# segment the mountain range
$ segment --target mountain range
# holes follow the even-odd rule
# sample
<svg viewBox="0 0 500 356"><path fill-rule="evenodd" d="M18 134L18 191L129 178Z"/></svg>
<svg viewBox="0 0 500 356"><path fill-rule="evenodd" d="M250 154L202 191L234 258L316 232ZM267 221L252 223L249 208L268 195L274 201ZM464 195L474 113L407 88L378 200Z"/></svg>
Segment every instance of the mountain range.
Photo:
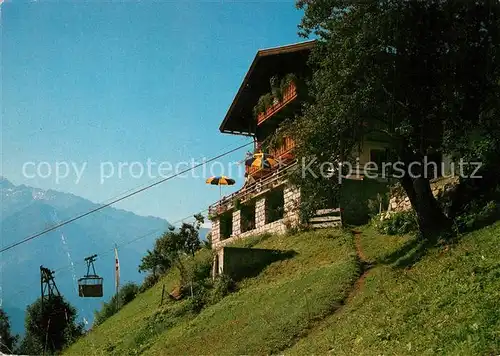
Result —
<svg viewBox="0 0 500 356"><path fill-rule="evenodd" d="M59 290L70 303L77 308L80 318L88 327L92 323L93 311L99 308L102 302L110 299L114 292L114 275L115 265L113 248L117 245L120 263L120 283L133 282L140 283L145 276L138 272L138 266L147 249L152 247L155 239L163 233L170 225L167 221L156 217L139 216L131 212L111 207L107 207L40 236L6 251L0 254L0 283L2 303L0 304L10 317L13 330L18 333L23 333L25 308L40 296L40 265L55 271L55 280ZM1 226L0 247L6 247L38 232L96 208L101 205L71 194L50 190L44 190L23 185L16 186L5 178L0 177L0 195L1 201L0 220ZM95 264L97 274L104 278L104 298L79 298L77 290L77 280L87 273L84 258L94 254L98 255ZM208 232L204 229L199 234L203 236Z"/></svg>

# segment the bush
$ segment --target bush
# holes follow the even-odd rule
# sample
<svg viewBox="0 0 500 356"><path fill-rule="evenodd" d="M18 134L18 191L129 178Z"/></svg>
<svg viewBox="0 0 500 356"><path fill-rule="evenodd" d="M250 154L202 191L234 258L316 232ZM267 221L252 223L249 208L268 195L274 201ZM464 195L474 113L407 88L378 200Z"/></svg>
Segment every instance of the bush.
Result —
<svg viewBox="0 0 500 356"><path fill-rule="evenodd" d="M389 202L389 194L387 193L384 194L378 193L376 197L373 199L369 199L368 202L368 213L370 217L373 217L379 214L383 211L387 210L387 209Z"/></svg>
<svg viewBox="0 0 500 356"><path fill-rule="evenodd" d="M489 201L485 206L480 206L480 203L474 202L470 203L468 207L467 212L457 217L455 220L456 231L461 232L468 231L479 228L492 223L500 218L500 205L494 201Z"/></svg>
<svg viewBox="0 0 500 356"><path fill-rule="evenodd" d="M206 236L204 241L203 242L203 247L207 249L211 249L212 247L212 235L211 231L209 232L208 232Z"/></svg>
<svg viewBox="0 0 500 356"><path fill-rule="evenodd" d="M194 257L185 258L184 267L183 280L181 280L181 285L192 283L202 282L209 278L211 273L213 259L212 250L203 250Z"/></svg>
<svg viewBox="0 0 500 356"><path fill-rule="evenodd" d="M103 302L101 310L94 312L94 325L98 325L103 323L107 319L118 312L122 307L132 301L136 296L139 293L140 287L134 283L130 282L120 288L119 292L113 296L109 302Z"/></svg>
<svg viewBox="0 0 500 356"><path fill-rule="evenodd" d="M418 231L418 226L417 217L413 209L406 211L393 213L388 217L382 220L380 215L373 217L372 223L377 230L381 233L389 235L403 235L411 232Z"/></svg>
<svg viewBox="0 0 500 356"><path fill-rule="evenodd" d="M236 290L236 284L229 276L221 275L216 277L215 282L208 278L202 281L193 282L193 283L185 286L185 294L189 296L187 302L187 308L194 313L199 313L205 306L218 303L220 301L226 296Z"/></svg>
<svg viewBox="0 0 500 356"><path fill-rule="evenodd" d="M99 310L94 311L94 326L100 325L101 324L106 320L113 315L119 310L119 305L118 307L117 300L116 296L117 295L113 296L109 302L103 302L102 305L101 309Z"/></svg>
<svg viewBox="0 0 500 356"><path fill-rule="evenodd" d="M152 274L148 274L141 285L139 292L142 293L152 287L159 281L160 277L159 275Z"/></svg>
<svg viewBox="0 0 500 356"><path fill-rule="evenodd" d="M139 292L139 286L136 284L131 282L126 284L120 289L118 294L119 296L120 305L121 307L127 304L133 300Z"/></svg>
<svg viewBox="0 0 500 356"><path fill-rule="evenodd" d="M210 285L207 283L201 282L192 283L189 287L189 296L188 300L187 305L190 311L194 313L198 313L209 303L210 299L210 295L209 291Z"/></svg>
<svg viewBox="0 0 500 356"><path fill-rule="evenodd" d="M212 251L201 251L194 258L190 257L185 260L184 267L184 277L181 281L181 287L182 293L186 298L186 307L190 312L199 313L205 306L219 302L224 297L231 292L235 290L235 284L228 276L219 276L213 281L211 275L213 259Z"/></svg>
<svg viewBox="0 0 500 356"><path fill-rule="evenodd" d="M214 304L221 300L227 295L235 291L236 289L236 283L228 276L223 274L218 276L217 276L213 284L213 287L211 291L210 302Z"/></svg>

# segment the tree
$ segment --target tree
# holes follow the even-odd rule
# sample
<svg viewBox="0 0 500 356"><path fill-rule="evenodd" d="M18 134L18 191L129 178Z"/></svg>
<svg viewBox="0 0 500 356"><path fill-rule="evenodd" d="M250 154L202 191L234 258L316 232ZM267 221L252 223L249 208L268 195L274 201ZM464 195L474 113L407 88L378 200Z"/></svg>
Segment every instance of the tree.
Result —
<svg viewBox="0 0 500 356"><path fill-rule="evenodd" d="M204 241L203 242L203 247L207 249L211 249L212 247L212 236L211 232L208 232L206 236L206 240Z"/></svg>
<svg viewBox="0 0 500 356"><path fill-rule="evenodd" d="M342 161L353 158L353 148L369 134L374 134L390 144L390 154L402 164L403 174L400 181L417 215L422 236L429 237L452 224L431 193L429 178L423 170L427 155L435 152L451 154L455 157L486 160L486 167L500 157L499 141L500 75L500 2L492 0L464 1L442 0L386 0L374 2L318 1L299 0L296 5L305 11L299 28L303 37L315 34L320 38L310 57L314 72L309 88L311 99L294 129L298 141L298 158L317 157L316 167L323 162ZM309 177L302 181L304 185L311 184Z"/></svg>
<svg viewBox="0 0 500 356"><path fill-rule="evenodd" d="M20 346L20 352L23 354L43 354L47 353L54 354L73 343L79 337L83 334L84 327L82 323L77 323L76 318L77 314L76 309L67 302L60 296L53 296L49 299L43 301L43 309L41 298L40 298L28 307L26 313L25 326L26 334Z"/></svg>
<svg viewBox="0 0 500 356"><path fill-rule="evenodd" d="M201 243L199 239L199 230L204 222L204 217L200 214L194 215L195 220L194 224L184 223L177 233L172 226L156 240L153 251L148 250L147 255L143 257L138 271L151 271L154 275L158 272L163 273L172 266L177 267L183 280L185 273L185 269L182 259L185 254L194 256L195 252L201 248Z"/></svg>
<svg viewBox="0 0 500 356"><path fill-rule="evenodd" d="M158 274L162 274L166 272L171 266L171 262L168 256L161 254L159 250L155 248L153 251L147 250L147 254L141 259L141 263L139 266L139 272L145 272L150 271L155 279Z"/></svg>
<svg viewBox="0 0 500 356"><path fill-rule="evenodd" d="M17 341L17 336L11 334L11 327L9 319L7 315L1 307L0 310L0 353L14 354L13 350Z"/></svg>
<svg viewBox="0 0 500 356"><path fill-rule="evenodd" d="M195 223L191 224L183 223L181 227L179 232L183 246L182 247L183 252L190 254L194 256L195 252L201 248L201 243L199 237L199 231L201 226L204 222L204 217L200 214L194 215Z"/></svg>

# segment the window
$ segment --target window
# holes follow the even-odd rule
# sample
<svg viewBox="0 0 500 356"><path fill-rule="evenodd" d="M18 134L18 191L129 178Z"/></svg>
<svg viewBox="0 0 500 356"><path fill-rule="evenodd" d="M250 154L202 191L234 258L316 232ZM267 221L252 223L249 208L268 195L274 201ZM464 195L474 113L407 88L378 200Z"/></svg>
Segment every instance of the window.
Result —
<svg viewBox="0 0 500 356"><path fill-rule="evenodd" d="M376 163L379 171L382 169L382 164L387 161L387 150L385 149L371 149L370 152L370 161Z"/></svg>
<svg viewBox="0 0 500 356"><path fill-rule="evenodd" d="M283 218L284 214L284 193L283 188L279 188L272 191L266 195L266 224L276 221Z"/></svg>
<svg viewBox="0 0 500 356"><path fill-rule="evenodd" d="M232 211L228 211L230 212L225 212L224 214L220 215L220 238L221 240L226 239L230 237L232 233Z"/></svg>
<svg viewBox="0 0 500 356"><path fill-rule="evenodd" d="M243 233L254 229L255 227L255 201L251 201L253 202L242 204L240 211L240 220L241 232Z"/></svg>

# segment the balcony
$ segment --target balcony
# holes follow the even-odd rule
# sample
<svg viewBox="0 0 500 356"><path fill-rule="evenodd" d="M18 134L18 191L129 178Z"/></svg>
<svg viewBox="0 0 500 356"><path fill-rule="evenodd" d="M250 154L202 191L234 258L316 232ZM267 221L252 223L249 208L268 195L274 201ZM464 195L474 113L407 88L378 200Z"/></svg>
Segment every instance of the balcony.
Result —
<svg viewBox="0 0 500 356"><path fill-rule="evenodd" d="M293 153L293 149L295 148L295 141L289 137L285 137L283 144L276 148L269 151L269 154L273 156L278 162L282 166L287 164L294 160L295 157ZM246 166L246 173L250 175L255 178L259 178L267 175L277 168L270 168L250 167Z"/></svg>
<svg viewBox="0 0 500 356"><path fill-rule="evenodd" d="M284 140L283 144L277 148L273 150L271 150L270 154L272 155L276 158L280 158L282 160L287 159L291 159L295 158L291 151L295 148L295 142L292 138L288 137L285 137Z"/></svg>
<svg viewBox="0 0 500 356"><path fill-rule="evenodd" d="M283 91L281 100L277 100L263 112L259 113L257 116L257 124L258 126L281 110L288 104L297 98L297 88L295 82L290 82L287 88Z"/></svg>
<svg viewBox="0 0 500 356"><path fill-rule="evenodd" d="M252 183L246 185L236 192L224 197L215 203L209 206L209 216L214 217L218 216L234 208L234 204L235 200L240 200L240 204L251 199L256 196L263 194L283 184L287 178L289 170L293 168L297 162L293 162L283 167L279 167L270 171L271 172Z"/></svg>

